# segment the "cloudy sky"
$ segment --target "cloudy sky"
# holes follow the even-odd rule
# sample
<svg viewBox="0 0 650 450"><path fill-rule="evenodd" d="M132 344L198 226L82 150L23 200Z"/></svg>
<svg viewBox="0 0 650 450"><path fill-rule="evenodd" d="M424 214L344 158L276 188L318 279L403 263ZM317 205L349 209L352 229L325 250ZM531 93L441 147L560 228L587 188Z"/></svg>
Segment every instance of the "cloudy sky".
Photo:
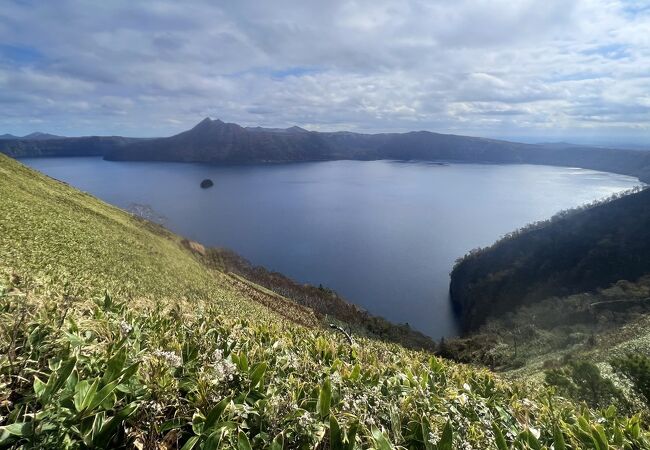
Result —
<svg viewBox="0 0 650 450"><path fill-rule="evenodd" d="M426 130L535 141L566 140L609 143L650 144L650 0L392 0L159 1L3 0L0 14L0 133L24 134L37 130L68 135L115 134L134 136L161 136L183 131L206 116L247 125L280 126L297 125L316 130L393 131Z"/></svg>

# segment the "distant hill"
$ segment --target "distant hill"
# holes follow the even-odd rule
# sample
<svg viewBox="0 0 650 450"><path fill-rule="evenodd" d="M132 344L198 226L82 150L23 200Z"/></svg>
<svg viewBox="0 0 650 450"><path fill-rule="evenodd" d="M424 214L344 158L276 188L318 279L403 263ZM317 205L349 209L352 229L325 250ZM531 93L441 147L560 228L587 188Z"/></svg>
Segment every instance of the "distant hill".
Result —
<svg viewBox="0 0 650 450"><path fill-rule="evenodd" d="M538 145L517 143L498 140L420 131L404 133L366 134L347 132L315 132L296 127L284 129L274 129L255 127L244 128L236 124L206 118L193 128L171 137L152 139L110 149L104 157L108 160L158 160L183 162L248 163L336 160L341 159L367 160L390 159L444 160L483 163L528 163L580 167L613 172L635 176L650 182L650 153L641 151L608 149L567 144Z"/></svg>
<svg viewBox="0 0 650 450"><path fill-rule="evenodd" d="M191 162L217 162L240 163L276 161L293 161L330 159L331 149L327 142L319 133L299 132L291 129L281 130L259 128L255 129L248 129L235 124L206 118L190 130L181 133L171 137L152 139L113 149L105 155L106 159L115 160L157 160Z"/></svg>
<svg viewBox="0 0 650 450"><path fill-rule="evenodd" d="M136 138L128 138L116 136L92 136L88 137L83 137L67 138L63 137L47 138L44 137L27 139L23 138L13 139L4 139L0 140L0 152L15 158L26 157L81 156L102 156L111 150L139 140L141 140Z"/></svg>
<svg viewBox="0 0 650 450"><path fill-rule="evenodd" d="M536 224L515 232L488 248L471 252L459 261L452 271L450 290L452 301L461 314L465 330L477 329L489 316L498 317L523 305L530 304L554 296L565 296L607 287L621 280L635 281L642 276L650 273L650 188L639 192L589 207L562 213L547 221Z"/></svg>
<svg viewBox="0 0 650 450"><path fill-rule="evenodd" d="M447 135L421 131L408 133L368 134L345 132L316 132L294 127L284 129L253 127L244 128L236 124L206 118L190 130L171 137L153 139L114 149L104 156L109 160L159 160L189 162L238 163L307 161L346 159L368 160L381 159L452 159L468 161L480 161L483 154L503 152L508 156L497 156L498 161L516 158L516 152L528 149L529 145L471 137Z"/></svg>
<svg viewBox="0 0 650 450"><path fill-rule="evenodd" d="M47 133L39 132L34 132L29 134L22 137L22 139L31 140L44 140L57 139L61 139L65 138L64 136L60 136Z"/></svg>
<svg viewBox="0 0 650 450"><path fill-rule="evenodd" d="M59 139L63 139L66 137L46 133L38 132L34 132L27 135L21 137L10 134L6 134L0 135L0 139L23 140L40 140Z"/></svg>
<svg viewBox="0 0 650 450"><path fill-rule="evenodd" d="M336 160L346 159L363 160L397 159L402 160L440 160L477 163L503 163L538 164L587 168L634 176L650 183L650 151L614 149L557 143L549 144L525 144L492 139L418 131L403 133L367 134L348 132L323 132L309 131L299 127L281 128L243 127L237 124L206 118L191 129L170 137L145 139L126 138L117 136L108 137L0 139L0 152L15 157L42 156L103 156L109 160L200 162L234 164Z"/></svg>

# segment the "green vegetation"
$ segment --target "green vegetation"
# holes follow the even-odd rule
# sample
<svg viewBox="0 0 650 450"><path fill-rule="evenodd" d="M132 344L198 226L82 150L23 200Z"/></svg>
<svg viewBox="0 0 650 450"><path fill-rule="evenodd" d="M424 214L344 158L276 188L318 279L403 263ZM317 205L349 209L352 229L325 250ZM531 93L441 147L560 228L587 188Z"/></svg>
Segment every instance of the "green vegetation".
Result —
<svg viewBox="0 0 650 450"><path fill-rule="evenodd" d="M484 364L514 379L545 380L566 397L598 407L614 404L621 410L648 413L649 347L650 333L650 190L638 189L631 193L620 194L606 200L562 213L547 221L533 224L508 235L490 247L473 251L458 261L453 271L451 291L456 303L462 310L466 328L474 331L470 335L444 343L444 355L458 361Z"/></svg>
<svg viewBox="0 0 650 450"><path fill-rule="evenodd" d="M22 138L8 139L0 139L0 152L12 157L18 158L22 157L61 156L101 156L114 149L139 141L141 139L113 136L91 136L87 137L76 137L72 138L64 137L58 137L38 139L26 139Z"/></svg>
<svg viewBox="0 0 650 450"><path fill-rule="evenodd" d="M606 408L608 405L625 403L621 390L617 388L612 381L603 377L598 366L587 361L573 361L566 367L562 369L553 369L546 371L546 382L551 385L556 386L562 394L580 401L584 401L592 407Z"/></svg>
<svg viewBox="0 0 650 450"><path fill-rule="evenodd" d="M650 408L650 358L644 355L630 353L622 357L614 359L612 363L613 368L631 381L634 389L643 399Z"/></svg>
<svg viewBox="0 0 650 450"><path fill-rule="evenodd" d="M620 280L633 281L650 272L650 190L639 189L628 195L619 194L605 201L561 213L548 221L532 224L508 235L490 247L473 251L459 260L452 271L450 290L452 300L461 312L465 330L476 330L489 316L498 317L523 305L534 303L553 296L566 296L607 287Z"/></svg>
<svg viewBox="0 0 650 450"><path fill-rule="evenodd" d="M312 311L235 273L227 274L206 263L177 236L0 156L0 447L29 448L103 448L110 447L210 449L222 448L415 449L497 448L502 449L650 448L650 436L641 415L626 417L613 408L589 409L556 396L543 386L506 382L486 370L448 362L422 351L408 350L399 345L355 335L352 346L341 334L328 330Z"/></svg>

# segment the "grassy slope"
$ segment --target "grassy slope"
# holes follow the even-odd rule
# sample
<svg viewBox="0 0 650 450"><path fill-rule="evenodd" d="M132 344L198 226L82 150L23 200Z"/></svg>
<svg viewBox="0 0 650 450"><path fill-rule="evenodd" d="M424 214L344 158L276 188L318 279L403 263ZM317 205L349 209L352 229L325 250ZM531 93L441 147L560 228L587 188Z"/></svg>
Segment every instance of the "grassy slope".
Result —
<svg viewBox="0 0 650 450"><path fill-rule="evenodd" d="M238 282L220 272L209 270L181 245L179 237L100 201L16 163L0 155L0 185L2 196L0 207L1 226L0 241L1 256L0 268L4 273L16 272L29 281L29 289L56 288L61 295L80 296L97 296L108 290L112 295L130 299L143 297L174 301L182 299L193 301L211 299L219 302L226 312L252 315L269 313L266 309L242 297ZM292 317L304 323L313 324L315 320L310 312L289 302L283 302L283 306Z"/></svg>
<svg viewBox="0 0 650 450"><path fill-rule="evenodd" d="M621 375L613 372L610 363L613 359L630 353L647 355L650 341L650 276L645 276L633 282L622 280L605 289L563 297L552 297L520 308L503 316L489 319L483 327L469 336L448 342L450 356L465 361L479 361L492 367L511 379L528 379L534 382L543 381L545 369L560 367L571 361L586 360L593 362L618 386L626 386L626 381ZM630 401L634 401L636 394L630 392Z"/></svg>
<svg viewBox="0 0 650 450"><path fill-rule="evenodd" d="M536 387L506 384L485 370L445 362L425 353L410 351L397 345L359 338L350 347L340 335L321 328L310 312L276 296L271 300L249 285L203 265L174 236L0 155L0 446L71 448L134 445L149 448L232 448L263 448L275 442L279 448L390 448L391 444L409 448L506 448L504 440L518 448L560 448L560 440L576 448L606 448L603 442L647 448L649 441L638 420L578 408Z"/></svg>

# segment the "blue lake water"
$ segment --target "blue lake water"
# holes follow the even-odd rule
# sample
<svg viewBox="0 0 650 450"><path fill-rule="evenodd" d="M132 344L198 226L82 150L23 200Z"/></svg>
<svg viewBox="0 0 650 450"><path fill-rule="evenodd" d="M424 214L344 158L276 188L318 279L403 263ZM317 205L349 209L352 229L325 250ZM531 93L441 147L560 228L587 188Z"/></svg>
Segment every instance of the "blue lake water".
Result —
<svg viewBox="0 0 650 450"><path fill-rule="evenodd" d="M371 161L344 161L271 165L235 166L149 162L110 162L91 157L22 159L30 166L122 208L129 208L133 203L148 205L165 219L166 226L176 232L206 245L231 248L254 263L285 274L298 281L332 288L350 301L394 322L407 323L435 338L456 334L456 325L448 299L449 273L455 259L474 247L488 245L504 234L530 222L548 218L560 210L579 205L640 184L636 178L581 169L529 165L433 164L422 162ZM203 190L198 186L203 178L212 178L215 187Z"/></svg>

